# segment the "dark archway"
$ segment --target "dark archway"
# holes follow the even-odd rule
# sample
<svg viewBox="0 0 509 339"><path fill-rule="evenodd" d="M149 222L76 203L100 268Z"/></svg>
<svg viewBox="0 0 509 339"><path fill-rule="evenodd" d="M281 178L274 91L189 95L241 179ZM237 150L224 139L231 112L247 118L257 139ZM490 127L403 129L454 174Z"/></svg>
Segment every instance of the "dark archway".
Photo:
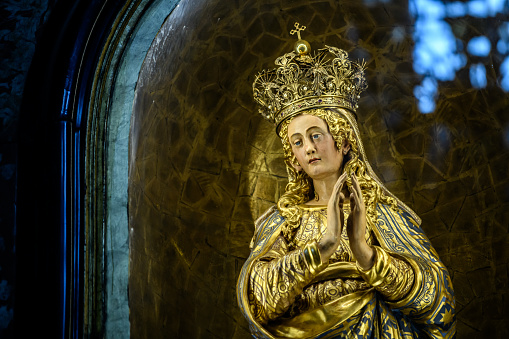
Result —
<svg viewBox="0 0 509 339"><path fill-rule="evenodd" d="M26 82L20 116L16 207L16 278L14 322L15 337L38 335L44 333L52 337L74 338L103 336L106 318L105 295L104 211L105 173L101 170L104 160L100 156L105 148L103 131L94 122L104 123L105 110L102 115L93 110L94 86L101 80L98 68L106 55L110 66L116 66L108 52L122 55L122 49L118 47L133 30L145 7L156 1L90 1L56 2L39 36L34 57ZM86 167L86 160L94 153L93 168Z"/></svg>

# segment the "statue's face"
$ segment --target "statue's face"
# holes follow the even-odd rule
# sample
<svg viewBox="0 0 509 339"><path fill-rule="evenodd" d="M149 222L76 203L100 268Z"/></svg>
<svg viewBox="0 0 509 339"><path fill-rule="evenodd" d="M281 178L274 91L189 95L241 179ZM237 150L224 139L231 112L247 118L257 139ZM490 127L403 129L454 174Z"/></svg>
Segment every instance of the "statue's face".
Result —
<svg viewBox="0 0 509 339"><path fill-rule="evenodd" d="M312 115L303 114L293 118L288 127L288 134L292 150L299 164L293 164L297 171L303 170L313 179L323 180L330 176L339 177L343 161L343 151L350 146L343 146L342 150L338 150L326 123L323 119Z"/></svg>

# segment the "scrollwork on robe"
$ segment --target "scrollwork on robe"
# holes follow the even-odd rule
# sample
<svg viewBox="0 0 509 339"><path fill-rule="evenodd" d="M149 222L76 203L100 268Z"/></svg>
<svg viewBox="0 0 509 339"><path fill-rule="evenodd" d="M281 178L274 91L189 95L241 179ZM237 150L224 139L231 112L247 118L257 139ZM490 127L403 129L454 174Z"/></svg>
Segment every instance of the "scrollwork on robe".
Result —
<svg viewBox="0 0 509 339"><path fill-rule="evenodd" d="M253 335L257 338L321 338L371 336L378 338L418 338L422 337L449 338L455 334L454 297L449 274L421 229L409 214L381 204L377 208L378 216L376 226L372 231L375 239L373 246L376 250L375 263L371 269L364 271L357 266L354 260L322 263L315 238L296 249L290 251L279 230L285 221L274 208L258 221L252 244L251 254L243 266L237 285L237 293L240 309L248 321Z"/></svg>

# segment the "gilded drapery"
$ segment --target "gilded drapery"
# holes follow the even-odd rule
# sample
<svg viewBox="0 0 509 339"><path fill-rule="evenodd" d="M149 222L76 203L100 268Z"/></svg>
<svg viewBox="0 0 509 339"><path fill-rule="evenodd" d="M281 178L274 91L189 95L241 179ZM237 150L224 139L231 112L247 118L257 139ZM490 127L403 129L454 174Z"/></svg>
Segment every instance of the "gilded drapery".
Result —
<svg viewBox="0 0 509 339"><path fill-rule="evenodd" d="M340 246L329 262L321 263L316 243L326 226L325 210L303 208L302 225L296 235L297 249L289 248L279 233L284 220L274 207L259 219L253 239L251 255L245 263L238 281L237 294L240 307L249 322L253 335L258 338L329 338L336 337L415 338L424 337L449 338L455 334L454 299L451 282L447 271L427 238L410 214L384 205L377 205L377 223L367 236L369 241L376 251L375 265L369 271L363 271L357 267L349 249L345 231Z"/></svg>

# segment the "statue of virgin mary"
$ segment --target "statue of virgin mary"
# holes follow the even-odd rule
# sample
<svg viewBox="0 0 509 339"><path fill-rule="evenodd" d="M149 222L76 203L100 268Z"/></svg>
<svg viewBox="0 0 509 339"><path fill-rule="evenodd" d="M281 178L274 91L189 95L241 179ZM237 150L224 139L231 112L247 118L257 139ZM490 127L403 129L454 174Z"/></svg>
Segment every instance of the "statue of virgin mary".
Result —
<svg viewBox="0 0 509 339"><path fill-rule="evenodd" d="M260 106L260 114L273 123L282 142L289 183L279 201L256 220L254 233L250 246L251 252L242 269L237 284L238 305L249 324L252 335L257 338L453 338L456 332L455 302L451 280L446 268L420 226L421 220L412 210L386 189L371 168L362 145L356 119L357 102L367 85L364 74L364 65L351 61L344 50L328 46L311 54L309 43L300 39L300 27L295 24L299 39L295 45L295 50L276 59L277 69L260 72L253 83L254 98Z"/></svg>

